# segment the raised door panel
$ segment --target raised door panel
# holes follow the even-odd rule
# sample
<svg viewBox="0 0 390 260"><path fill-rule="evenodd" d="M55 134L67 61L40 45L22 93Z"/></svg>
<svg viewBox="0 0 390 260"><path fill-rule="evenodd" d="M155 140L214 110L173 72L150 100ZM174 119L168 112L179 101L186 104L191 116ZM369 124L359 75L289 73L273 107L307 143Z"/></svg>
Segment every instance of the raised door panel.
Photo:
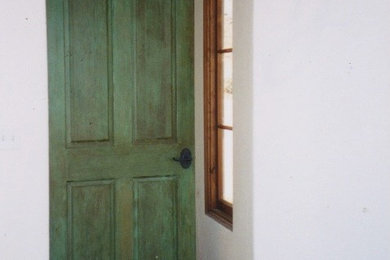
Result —
<svg viewBox="0 0 390 260"><path fill-rule="evenodd" d="M111 58L112 54L111 33L111 0L65 0L64 24L65 38L66 90L67 142L73 144L91 142L107 142L112 138L112 65Z"/></svg>
<svg viewBox="0 0 390 260"><path fill-rule="evenodd" d="M135 135L135 143L170 141L174 141L176 137L176 121L175 72L175 21L174 17L175 9L175 1L155 0L137 0L135 4L136 8L136 50L135 88L136 88L134 113L135 119L134 131Z"/></svg>
<svg viewBox="0 0 390 260"><path fill-rule="evenodd" d="M114 182L109 180L103 181L77 182L69 182L67 186L68 200L68 259L114 259L115 255L114 244L115 231L114 222L115 217L114 212Z"/></svg>
<svg viewBox="0 0 390 260"><path fill-rule="evenodd" d="M177 259L177 231L178 227L177 222L177 184L176 177L151 177L149 178L136 178L134 181L134 201L133 205L134 227L134 260L153 259Z"/></svg>

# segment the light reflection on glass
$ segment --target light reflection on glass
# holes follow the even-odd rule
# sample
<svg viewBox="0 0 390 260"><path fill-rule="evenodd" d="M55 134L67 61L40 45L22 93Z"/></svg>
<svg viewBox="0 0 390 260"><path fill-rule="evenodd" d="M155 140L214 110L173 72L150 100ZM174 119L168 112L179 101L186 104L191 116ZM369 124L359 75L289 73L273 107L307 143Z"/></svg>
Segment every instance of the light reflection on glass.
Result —
<svg viewBox="0 0 390 260"><path fill-rule="evenodd" d="M233 10L232 6L233 2L232 0L225 0L223 6L223 36L224 34L223 41L223 49L232 48L232 44L233 34L232 35L233 27Z"/></svg>
<svg viewBox="0 0 390 260"><path fill-rule="evenodd" d="M220 129L220 131L222 142L223 151L222 158L223 177L222 184L223 188L222 193L222 198L226 201L232 203L233 203L233 132L230 130Z"/></svg>
<svg viewBox="0 0 390 260"><path fill-rule="evenodd" d="M232 73L232 67L233 57L232 53L224 53L223 56L223 101L222 99L223 105L222 103L223 109L222 120L222 124L226 126L233 126L233 96Z"/></svg>

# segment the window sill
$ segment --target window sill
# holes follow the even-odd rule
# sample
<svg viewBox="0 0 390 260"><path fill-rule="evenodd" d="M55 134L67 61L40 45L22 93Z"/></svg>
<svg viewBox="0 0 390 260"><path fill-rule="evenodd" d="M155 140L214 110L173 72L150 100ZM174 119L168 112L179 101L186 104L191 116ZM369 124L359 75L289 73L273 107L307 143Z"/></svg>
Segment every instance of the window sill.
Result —
<svg viewBox="0 0 390 260"><path fill-rule="evenodd" d="M232 217L228 215L224 212L220 210L216 209L212 209L207 211L206 210L206 215L210 217L220 224L232 231L233 231L232 218Z"/></svg>

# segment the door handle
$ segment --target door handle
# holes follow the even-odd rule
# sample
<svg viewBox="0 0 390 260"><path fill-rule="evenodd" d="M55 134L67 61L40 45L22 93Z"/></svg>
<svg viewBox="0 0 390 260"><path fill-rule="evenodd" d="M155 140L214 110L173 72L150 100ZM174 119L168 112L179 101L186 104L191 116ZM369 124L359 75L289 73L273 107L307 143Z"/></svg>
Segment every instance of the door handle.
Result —
<svg viewBox="0 0 390 260"><path fill-rule="evenodd" d="M173 157L172 159L175 161L179 162L181 166L185 169L189 168L191 166L192 160L193 159L192 156L191 152L188 148L183 148L180 154L180 157L178 158Z"/></svg>

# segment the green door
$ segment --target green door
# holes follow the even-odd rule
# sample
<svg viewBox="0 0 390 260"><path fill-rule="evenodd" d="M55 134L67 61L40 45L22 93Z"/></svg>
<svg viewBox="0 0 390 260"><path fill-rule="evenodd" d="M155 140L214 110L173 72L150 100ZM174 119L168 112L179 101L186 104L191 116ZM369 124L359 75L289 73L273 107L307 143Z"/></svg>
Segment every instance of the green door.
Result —
<svg viewBox="0 0 390 260"><path fill-rule="evenodd" d="M47 0L48 21L50 132L50 239L51 259L139 259L188 260L195 259L194 166L184 170L172 157L177 157L185 146L193 151L194 140L193 93L193 2L189 0Z"/></svg>

